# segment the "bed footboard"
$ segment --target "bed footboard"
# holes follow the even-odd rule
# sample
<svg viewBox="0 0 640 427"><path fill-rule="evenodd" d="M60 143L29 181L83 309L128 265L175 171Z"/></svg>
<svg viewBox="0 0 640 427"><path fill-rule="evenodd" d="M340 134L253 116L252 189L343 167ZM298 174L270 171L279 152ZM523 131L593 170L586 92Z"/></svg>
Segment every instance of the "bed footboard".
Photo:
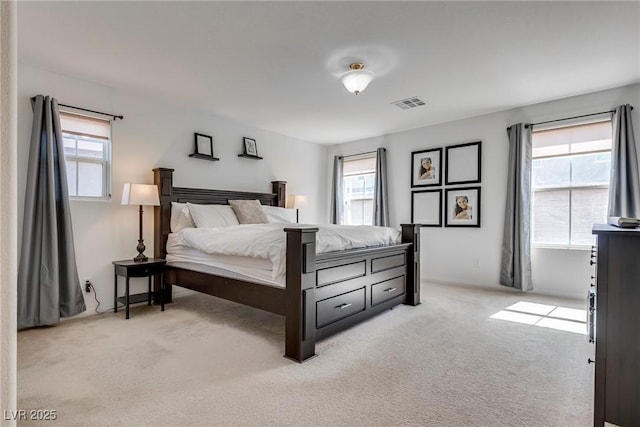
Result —
<svg viewBox="0 0 640 427"><path fill-rule="evenodd" d="M300 363L315 356L315 341L338 332L400 304L415 305L420 304L420 264L419 225L403 224L402 229L402 244L317 254L315 252L317 228L286 228L287 237L285 310L286 320L285 356Z"/></svg>

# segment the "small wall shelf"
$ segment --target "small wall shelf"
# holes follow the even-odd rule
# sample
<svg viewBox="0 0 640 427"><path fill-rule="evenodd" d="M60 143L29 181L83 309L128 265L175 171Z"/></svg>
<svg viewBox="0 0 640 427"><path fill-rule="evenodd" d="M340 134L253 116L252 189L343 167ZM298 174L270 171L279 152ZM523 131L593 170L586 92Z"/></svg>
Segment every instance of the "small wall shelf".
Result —
<svg viewBox="0 0 640 427"><path fill-rule="evenodd" d="M258 160L263 158L259 156L257 156L246 154L242 153L244 154L238 154L238 157L242 157L247 158Z"/></svg>
<svg viewBox="0 0 640 427"><path fill-rule="evenodd" d="M212 156L204 155L196 153L191 153L193 154L189 154L189 157L212 161L218 161L221 159Z"/></svg>

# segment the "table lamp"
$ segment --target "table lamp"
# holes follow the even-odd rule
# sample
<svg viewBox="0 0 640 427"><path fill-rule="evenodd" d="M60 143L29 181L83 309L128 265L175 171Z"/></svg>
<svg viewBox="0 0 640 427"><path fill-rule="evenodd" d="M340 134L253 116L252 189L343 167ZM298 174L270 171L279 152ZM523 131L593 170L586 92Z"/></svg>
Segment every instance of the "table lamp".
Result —
<svg viewBox="0 0 640 427"><path fill-rule="evenodd" d="M139 238L137 248L138 254L133 260L136 262L143 262L148 260L148 257L144 255L145 246L143 240L143 205L152 206L159 206L159 202L158 189L156 185L140 184L135 184L125 183L124 185L121 205L139 205Z"/></svg>
<svg viewBox="0 0 640 427"><path fill-rule="evenodd" d="M299 208L306 206L307 202L307 195L288 195L286 202L286 208L292 209L296 209L296 222L299 223Z"/></svg>

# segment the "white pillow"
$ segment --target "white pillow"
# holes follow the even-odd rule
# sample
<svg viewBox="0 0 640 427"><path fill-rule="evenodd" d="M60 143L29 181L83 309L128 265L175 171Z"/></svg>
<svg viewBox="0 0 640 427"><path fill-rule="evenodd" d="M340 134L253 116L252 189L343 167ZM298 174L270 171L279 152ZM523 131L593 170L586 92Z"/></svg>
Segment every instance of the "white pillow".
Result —
<svg viewBox="0 0 640 427"><path fill-rule="evenodd" d="M268 223L296 223L296 210L273 206L263 205L262 208L266 215Z"/></svg>
<svg viewBox="0 0 640 427"><path fill-rule="evenodd" d="M221 205L209 204L205 205L201 204L196 204L186 203L194 223L198 227L221 227L226 226L239 225L238 219L230 205Z"/></svg>
<svg viewBox="0 0 640 427"><path fill-rule="evenodd" d="M186 203L172 202L171 205L171 215L170 226L171 232L178 232L185 228L194 228L196 227L192 219L188 208Z"/></svg>

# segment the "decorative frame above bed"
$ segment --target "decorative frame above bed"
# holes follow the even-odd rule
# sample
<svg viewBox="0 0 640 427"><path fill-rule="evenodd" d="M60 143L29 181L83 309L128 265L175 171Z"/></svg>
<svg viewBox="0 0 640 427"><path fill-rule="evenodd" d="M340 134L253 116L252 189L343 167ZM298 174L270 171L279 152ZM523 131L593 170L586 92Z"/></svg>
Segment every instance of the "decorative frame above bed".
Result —
<svg viewBox="0 0 640 427"><path fill-rule="evenodd" d="M286 288L281 288L209 274L168 265L164 275L165 288L164 301L171 302L172 284L285 316L285 357L301 362L315 356L315 341L342 330L382 312L398 304L418 305L420 301L420 224L402 224L402 243L398 244L317 254L315 248L317 227L286 228ZM166 258L166 245L170 229L171 202L185 202L207 204L227 204L229 199L257 199L264 205L284 207L286 196L286 181L272 181L273 193L258 193L173 187L173 169L155 168L153 181L159 188L160 206L154 207L154 257ZM153 287L156 295L161 291L159 278Z"/></svg>

